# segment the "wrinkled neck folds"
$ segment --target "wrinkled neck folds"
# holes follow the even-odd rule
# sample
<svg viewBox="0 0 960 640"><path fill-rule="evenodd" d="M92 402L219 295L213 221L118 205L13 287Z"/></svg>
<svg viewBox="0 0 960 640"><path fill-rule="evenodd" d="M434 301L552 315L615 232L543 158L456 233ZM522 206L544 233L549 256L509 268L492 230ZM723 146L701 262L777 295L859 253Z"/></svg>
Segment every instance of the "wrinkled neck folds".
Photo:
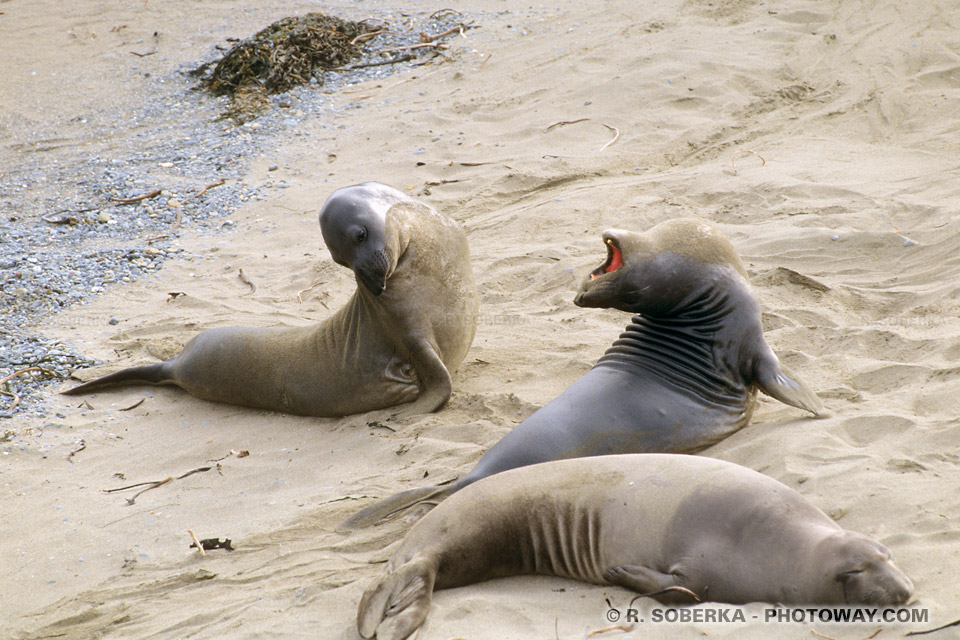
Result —
<svg viewBox="0 0 960 640"><path fill-rule="evenodd" d="M741 343L752 326L759 323L756 303L749 297L731 294L731 289L738 290L740 283L729 282L734 275L730 273L693 292L671 313L665 316L635 315L626 329L598 361L596 367L611 367L651 377L683 393L701 398L705 401L734 408L741 407L749 388L740 371L739 362Z"/></svg>

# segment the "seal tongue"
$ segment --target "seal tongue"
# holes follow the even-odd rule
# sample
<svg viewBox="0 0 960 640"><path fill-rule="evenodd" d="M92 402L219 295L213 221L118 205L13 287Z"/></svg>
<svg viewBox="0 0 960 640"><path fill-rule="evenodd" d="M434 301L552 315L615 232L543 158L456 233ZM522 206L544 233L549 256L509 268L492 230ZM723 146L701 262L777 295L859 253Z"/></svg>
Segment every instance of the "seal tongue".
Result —
<svg viewBox="0 0 960 640"><path fill-rule="evenodd" d="M608 249L608 255L606 263L601 267L596 270L598 271L602 268L603 273L610 273L618 269L622 266L622 254L618 247L613 242L610 238L604 241L606 242ZM590 275L591 280L600 277L601 273L594 272Z"/></svg>

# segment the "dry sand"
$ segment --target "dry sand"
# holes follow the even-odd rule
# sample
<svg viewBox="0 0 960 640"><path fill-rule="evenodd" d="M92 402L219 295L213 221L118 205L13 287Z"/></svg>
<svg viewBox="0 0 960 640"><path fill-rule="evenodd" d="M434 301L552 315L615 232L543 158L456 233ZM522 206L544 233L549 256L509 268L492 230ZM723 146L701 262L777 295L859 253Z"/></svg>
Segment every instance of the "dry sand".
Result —
<svg viewBox="0 0 960 640"><path fill-rule="evenodd" d="M165 265L157 281L113 287L92 304L53 316L41 329L106 362L128 365L170 355L200 329L226 325L297 325L322 320L347 299L355 286L350 273L331 262L316 225L317 208L335 187L373 179L405 189L461 221L468 233L483 309L475 344L454 377L454 396L442 412L371 429L362 416L338 420L295 417L204 402L172 388L134 388L89 396L90 408L50 396L63 419L15 425L34 434L36 446L2 452L0 629L19 638L355 638L356 603L405 528L401 521L346 537L333 532L335 524L376 497L466 473L487 447L586 371L626 324L626 314L575 308L571 300L581 277L604 258L599 232L610 227L642 230L667 217L701 215L727 232L745 260L763 305L767 338L784 363L815 388L833 415L819 421L765 399L750 426L705 453L771 474L796 489L846 527L882 540L916 583L917 607L929 609L928 628L960 617L960 451L960 232L960 10L952 0L637 2L633 0L540 3L468 0L459 9L482 12L482 26L454 42L455 62L408 71L335 98L343 108L337 121L314 121L271 158L290 187L277 197L247 206L234 216L239 232L211 237L182 233L179 244L200 257ZM123 21L147 41L159 14L185 31L184 44L166 52L170 60L197 58L226 35L247 35L276 17L318 8L306 3L270 3L223 26L245 3L164 3L103 2L96 16L57 10L58 3L2 3L0 53L71 67L82 54L97 80L72 96L95 114L99 101L124 100L104 45L64 37ZM583 638L586 631L605 627L608 603L623 609L633 593L559 579L525 577L439 592L420 638ZM814 637L813 631L839 638L900 637L906 628L887 625L769 625L755 621L726 625L640 624L632 633L613 629L599 638ZM251 453L145 493L132 505L103 489L182 474L241 449ZM202 537L230 537L237 551L189 551L188 528ZM377 13L382 1L327 5L350 18ZM5 71L0 94L29 82ZM268 160L256 161L248 181L266 180ZM237 278L239 267L258 286L254 293ZM430 12L442 3L411 3L412 10ZM298 304L296 292L323 281ZM552 122L590 119L544 131ZM168 290L188 294L168 304ZM18 98L27 112L32 94Z"/></svg>

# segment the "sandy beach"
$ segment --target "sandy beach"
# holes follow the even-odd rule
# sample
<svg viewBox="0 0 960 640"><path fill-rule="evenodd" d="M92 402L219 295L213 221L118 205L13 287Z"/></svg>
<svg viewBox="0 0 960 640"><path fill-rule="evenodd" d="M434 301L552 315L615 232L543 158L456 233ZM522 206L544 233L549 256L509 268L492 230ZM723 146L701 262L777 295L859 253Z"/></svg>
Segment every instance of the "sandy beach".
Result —
<svg viewBox="0 0 960 640"><path fill-rule="evenodd" d="M762 604L748 605L744 624L643 623L597 634L593 638L865 638L890 638L960 619L960 404L960 8L948 0L850 3L821 0L678 2L621 0L539 3L468 0L456 6L478 26L449 41L448 58L322 96L331 105L324 117L305 118L235 181L251 186L284 183L230 214L230 231L181 229L171 243L184 251L149 277L110 286L93 300L43 319L35 328L105 365L82 376L173 356L197 331L218 326L300 326L320 321L344 304L356 288L352 273L333 263L320 235L316 212L333 189L371 179L391 184L457 219L467 231L480 298L480 320L472 349L453 377L454 395L442 411L371 426L362 414L342 419L307 418L204 402L174 388L141 386L67 399L48 387L48 414L3 421L17 437L1 444L0 636L16 638L356 638L356 604L409 525L401 520L344 536L333 528L356 510L394 492L462 476L495 441L586 372L630 319L623 312L576 308L571 301L582 278L605 258L600 232L612 227L641 231L669 217L700 216L726 232L743 258L763 308L765 336L784 364L816 390L830 414L819 420L763 396L749 426L703 453L761 471L794 488L845 527L879 539L916 584L916 608L930 615L925 624L766 624ZM61 11L57 2L0 1L0 60L16 69L0 79L2 158L15 164L33 135L73 139L68 148L48 152L52 170L61 154L108 153L131 144L120 130L111 138L83 136L76 113L103 124L152 95L143 71L185 93L191 82L173 71L232 36L245 37L279 17L318 10L357 20L372 15L428 14L446 6L437 2L263 2L249 12L236 0L200 3L98 1L96 9ZM519 638L578 639L609 625L607 610L627 608L632 592L555 578L522 576L438 592L420 640ZM231 538L235 551L190 550L189 529L201 538ZM175 478L141 495L104 490ZM159 57L135 58L127 50L150 50L160 21ZM121 47L109 30L120 23L134 44ZM956 628L925 637L957 637Z"/></svg>

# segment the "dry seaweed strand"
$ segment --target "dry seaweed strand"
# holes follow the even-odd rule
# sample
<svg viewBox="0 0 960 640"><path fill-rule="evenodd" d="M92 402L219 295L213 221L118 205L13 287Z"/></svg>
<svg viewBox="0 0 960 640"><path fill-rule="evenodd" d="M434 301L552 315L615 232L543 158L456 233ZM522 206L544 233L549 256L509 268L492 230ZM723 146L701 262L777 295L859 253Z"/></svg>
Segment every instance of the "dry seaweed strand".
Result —
<svg viewBox="0 0 960 640"><path fill-rule="evenodd" d="M545 133L556 127L569 125L591 120L589 117L579 118L580 119L572 120L558 121L551 124L544 128L543 132Z"/></svg>
<svg viewBox="0 0 960 640"><path fill-rule="evenodd" d="M761 160L761 166L765 166L766 161L764 157L757 153L751 150L747 149L742 149L735 152L731 159L731 164L734 176L738 176L738 171L736 167L736 158L738 154L749 154L755 156Z"/></svg>
<svg viewBox="0 0 960 640"><path fill-rule="evenodd" d="M606 632L618 630L620 631L629 632L634 629L635 625L616 624L590 631L586 633L585 638L589 638Z"/></svg>
<svg viewBox="0 0 960 640"><path fill-rule="evenodd" d="M250 295L256 292L257 288L255 284L245 275L242 268L240 268L238 274L239 279L245 284L249 286L251 289Z"/></svg>
<svg viewBox="0 0 960 640"><path fill-rule="evenodd" d="M303 304L302 294L306 293L311 291L325 282L321 280L316 282L310 286L297 292L297 296L298 304ZM326 308L326 305L321 300L321 302Z"/></svg>
<svg viewBox="0 0 960 640"><path fill-rule="evenodd" d="M72 463L73 456L82 451L86 449L87 447L85 440L81 439L77 444L78 444L77 448L73 449L67 456L67 461Z"/></svg>
<svg viewBox="0 0 960 640"><path fill-rule="evenodd" d="M137 498L144 493L148 491L170 483L175 480L183 479L197 473L210 471L212 467L207 466L196 468L176 477L171 476L159 481L151 481L136 483L117 488L102 490L106 493L112 493L131 489L143 486L147 487L138 492L132 497L126 499L128 506L134 505Z"/></svg>
<svg viewBox="0 0 960 640"><path fill-rule="evenodd" d="M372 53L388 53L414 50L424 48L445 49L449 47L447 44L439 42L421 42L421 43L390 48L376 50Z"/></svg>
<svg viewBox="0 0 960 640"><path fill-rule="evenodd" d="M601 147L599 151L603 151L604 150L618 140L620 136L620 132L617 128L605 123L600 123L605 127L614 132L614 137L609 141Z"/></svg>
<svg viewBox="0 0 960 640"><path fill-rule="evenodd" d="M147 399L145 398L141 398L141 399L132 405L118 410L124 412L129 411L141 405Z"/></svg>
<svg viewBox="0 0 960 640"><path fill-rule="evenodd" d="M158 196L162 193L162 190L157 189L142 195L129 198L125 198L111 197L110 200L119 204L127 204L136 203Z"/></svg>
<svg viewBox="0 0 960 640"><path fill-rule="evenodd" d="M205 550L201 542L196 535L193 530L187 530L187 532L190 536L193 542L192 546L196 547L201 557L205 557L207 555Z"/></svg>
<svg viewBox="0 0 960 640"><path fill-rule="evenodd" d="M389 33L389 29L380 29L382 30L373 31L361 34L350 41L350 45L355 45L360 42L366 40L371 39L377 36L382 34Z"/></svg>
<svg viewBox="0 0 960 640"><path fill-rule="evenodd" d="M813 629L810 629L811 633L817 636L826 640L838 640L838 639L828 635L819 632ZM877 636L883 629L883 627L878 627L874 632L869 635L860 640L871 640ZM907 635L912 635L908 633Z"/></svg>
<svg viewBox="0 0 960 640"><path fill-rule="evenodd" d="M960 626L960 619L958 619L953 621L935 628L930 629L926 630L916 631L912 631L905 634L905 636L914 636L930 634L945 629L957 626Z"/></svg>
<svg viewBox="0 0 960 640"><path fill-rule="evenodd" d="M24 369L18 370L0 379L0 387L1 387L14 378L27 373L39 372L45 375L52 377L62 378L62 376L51 370L37 366L33 366ZM13 398L13 402L6 410L11 412L20 404L20 396L14 392L5 390L0 388L0 394Z"/></svg>
<svg viewBox="0 0 960 640"><path fill-rule="evenodd" d="M592 120L589 117L579 118L579 119L554 122L543 129L543 133L548 132L555 127L576 124L582 122ZM614 133L614 137L600 148L599 151L603 151L618 140L620 136L620 133L619 129L606 123L601 122L600 124ZM546 157L561 157L551 155Z"/></svg>
<svg viewBox="0 0 960 640"><path fill-rule="evenodd" d="M220 186L225 185L225 179L221 179L217 181L209 184L205 186L201 189L187 196L181 203L185 203L194 198L204 194L210 189Z"/></svg>
<svg viewBox="0 0 960 640"><path fill-rule="evenodd" d="M465 37L464 30L474 27L472 22L467 24L461 23L441 33L433 35L424 32L420 32L419 36L421 43L429 43L457 32L461 37Z"/></svg>

